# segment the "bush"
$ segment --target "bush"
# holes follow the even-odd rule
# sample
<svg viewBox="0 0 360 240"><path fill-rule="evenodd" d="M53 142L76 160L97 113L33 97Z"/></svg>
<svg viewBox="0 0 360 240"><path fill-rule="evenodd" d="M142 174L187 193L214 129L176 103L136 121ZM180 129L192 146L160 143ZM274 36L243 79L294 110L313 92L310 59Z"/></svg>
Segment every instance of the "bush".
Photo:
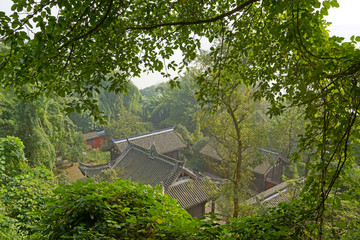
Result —
<svg viewBox="0 0 360 240"><path fill-rule="evenodd" d="M53 173L43 167L29 170L29 172L25 174L19 175L3 180L3 186L0 190L0 200L4 205L0 212L4 213L4 218L0 221L3 226L12 225L22 233L27 234L31 233L33 226L40 220L40 216L34 215L33 211L41 211L45 208L44 204L45 198L52 194L53 183L52 185Z"/></svg>
<svg viewBox="0 0 360 240"><path fill-rule="evenodd" d="M120 179L112 183L106 182L94 183L91 181L84 183L79 181L69 185L64 185L56 189L54 197L49 198L47 211L42 214L43 218L42 222L33 238L38 239L58 239L62 238L81 239L151 239L155 238L160 239L187 239L194 234L196 227L189 214L176 204L176 200L171 199L168 195L163 195L160 190L155 190L151 187L137 183L133 183L128 180Z"/></svg>
<svg viewBox="0 0 360 240"><path fill-rule="evenodd" d="M18 230L15 225L15 221L8 217L7 217L5 213L6 211L5 205L0 201L0 239L7 240L11 240L24 239L24 237Z"/></svg>
<svg viewBox="0 0 360 240"><path fill-rule="evenodd" d="M26 162L24 151L24 146L22 142L19 138L11 136L7 136L6 138L0 138L0 175L4 175L2 177L5 175L11 176L19 174L28 169Z"/></svg>

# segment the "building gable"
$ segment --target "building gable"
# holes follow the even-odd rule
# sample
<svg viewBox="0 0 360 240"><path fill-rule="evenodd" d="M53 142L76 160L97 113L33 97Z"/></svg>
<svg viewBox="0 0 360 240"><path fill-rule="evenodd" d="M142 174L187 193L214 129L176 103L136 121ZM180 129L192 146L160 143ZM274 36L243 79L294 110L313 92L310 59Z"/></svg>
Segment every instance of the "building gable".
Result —
<svg viewBox="0 0 360 240"><path fill-rule="evenodd" d="M133 181L140 182L154 186L158 185L162 185L165 187L169 186L176 178L180 172L184 162L178 161L157 153L155 146L149 150L136 145L130 143L127 148L115 161L112 168L119 168L119 177L126 179L130 179Z"/></svg>

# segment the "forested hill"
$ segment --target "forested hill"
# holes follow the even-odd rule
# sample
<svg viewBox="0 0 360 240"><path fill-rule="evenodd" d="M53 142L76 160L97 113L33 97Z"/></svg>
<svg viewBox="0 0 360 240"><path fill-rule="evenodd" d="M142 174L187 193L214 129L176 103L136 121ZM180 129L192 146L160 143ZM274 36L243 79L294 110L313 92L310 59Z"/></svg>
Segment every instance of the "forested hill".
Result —
<svg viewBox="0 0 360 240"><path fill-rule="evenodd" d="M93 94L98 104L99 109L107 122L107 124L111 123L116 120L123 115L129 114L136 116L140 115L142 110L141 101L141 95L137 87L132 83L127 83L128 89L127 93L119 94L103 89L99 90L99 92L94 91ZM74 122L78 130L84 133L94 131L103 130L105 124L102 125L98 122L94 121L94 118L87 113L89 112L84 112L80 113L74 112L69 115L70 119ZM104 88L108 87L108 83L105 79L102 83Z"/></svg>

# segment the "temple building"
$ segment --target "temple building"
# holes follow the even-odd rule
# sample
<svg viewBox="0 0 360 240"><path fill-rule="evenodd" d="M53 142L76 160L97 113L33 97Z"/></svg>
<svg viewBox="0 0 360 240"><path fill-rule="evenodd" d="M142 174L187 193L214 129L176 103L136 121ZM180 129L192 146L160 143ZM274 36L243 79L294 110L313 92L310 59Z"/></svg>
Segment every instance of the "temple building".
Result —
<svg viewBox="0 0 360 240"><path fill-rule="evenodd" d="M153 186L161 186L164 193L168 194L173 198L178 200L178 203L194 217L202 217L205 211L205 204L214 198L210 195L217 186L202 175L186 166L184 162L159 153L156 144L152 144L150 148L145 148L136 144L141 138L128 138L125 149L121 148L121 154L113 160L105 164L93 165L80 164L79 168L86 178L96 178L101 176L105 170L111 169L115 171L117 177ZM169 133L155 134L151 136L165 135ZM174 152L177 148L167 148ZM123 147L122 141L116 143ZM167 146L171 145L169 142Z"/></svg>
<svg viewBox="0 0 360 240"><path fill-rule="evenodd" d="M271 149L265 148L258 148L256 153L252 158L250 163L248 163L249 169L253 175L253 179L249 186L251 190L255 193L260 193L281 183L282 181L283 168L288 162L280 153ZM222 169L230 169L230 167L227 167L228 163L226 160L221 157L221 152L226 150L222 150L216 142L211 141L203 147L199 152L203 157L204 160L208 165L210 169L212 168L214 172L222 177L227 178L226 176L218 172L215 165L222 166Z"/></svg>
<svg viewBox="0 0 360 240"><path fill-rule="evenodd" d="M176 133L174 127L168 128L130 137L113 140L113 144L105 150L111 152L111 160L116 159L121 153L125 151L129 143L132 143L143 148L148 149L150 148L152 144L155 144L157 151L161 154L175 159L179 159L179 150L187 147L187 146Z"/></svg>
<svg viewBox="0 0 360 240"><path fill-rule="evenodd" d="M105 131L100 131L98 132L93 132L85 133L84 136L86 143L89 147L89 149L100 148L100 147L105 141Z"/></svg>

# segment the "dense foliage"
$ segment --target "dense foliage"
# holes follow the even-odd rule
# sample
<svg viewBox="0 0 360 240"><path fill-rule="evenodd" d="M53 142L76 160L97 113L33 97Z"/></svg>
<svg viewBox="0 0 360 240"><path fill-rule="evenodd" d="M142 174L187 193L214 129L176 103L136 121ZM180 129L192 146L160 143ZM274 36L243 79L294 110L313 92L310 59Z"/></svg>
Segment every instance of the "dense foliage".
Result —
<svg viewBox="0 0 360 240"><path fill-rule="evenodd" d="M126 84L129 90L121 94L117 94L108 90L102 89L98 91L93 90L92 94L93 94L95 98L99 105L99 110L104 117L108 124L117 121L118 121L118 116L124 112L129 112L136 115L141 111L141 104L140 106L141 95L137 87L130 82ZM95 121L93 116L91 116L91 112L74 112L68 115L74 123L79 131L85 133L98 130L103 130L103 126L104 122L99 122ZM104 81L100 84L105 87L109 85L108 77ZM108 75L112 77L112 74Z"/></svg>
<svg viewBox="0 0 360 240"><path fill-rule="evenodd" d="M54 185L53 177L53 173L43 167L29 169L24 154L24 146L21 141L15 137L9 136L5 138L0 138L0 212L0 225L2 234L1 239L21 239L23 235L27 235L31 233L35 224L37 224L41 217L33 215L35 211L42 211L44 208L44 199L51 195L51 190Z"/></svg>
<svg viewBox="0 0 360 240"><path fill-rule="evenodd" d="M3 177L16 175L27 170L28 166L27 167L24 151L24 146L20 139L12 136L8 136L5 138L0 138L0 175Z"/></svg>
<svg viewBox="0 0 360 240"><path fill-rule="evenodd" d="M196 230L191 222L189 214L179 206L167 195L162 195L161 190L155 190L150 186L144 186L138 183L132 183L128 180L119 180L113 183L101 182L96 184L89 181L85 183L79 181L70 185L58 187L54 192L54 197L48 200L46 212L40 214L44 216L37 234L33 237L43 239L58 239L62 238L81 239L174 239L180 238L185 239L191 236Z"/></svg>
<svg viewBox="0 0 360 240"><path fill-rule="evenodd" d="M81 133L76 132L74 123L67 117L63 111L63 104L62 100L56 98L50 99L41 98L33 102L27 101L23 102L19 102L11 91L6 91L0 88L0 124L1 128L0 133L0 137L5 137L9 135L16 136L20 138L24 144L25 148L25 155L32 166L38 166L45 165L50 169L55 165L56 157L73 161L77 161L83 158L83 151L85 148L84 139Z"/></svg>
<svg viewBox="0 0 360 240"><path fill-rule="evenodd" d="M45 207L44 203L46 198L48 198L52 193L52 189L54 185L53 177L53 173L44 168L36 168L30 170L25 173L8 178L2 181L1 183L4 187L0 188L0 200L4 205L4 212L3 212L8 219L3 224L4 227L12 225L18 229L20 233L27 234L33 232L33 227L36 226L41 218L42 217L34 214L36 212L44 211Z"/></svg>
<svg viewBox="0 0 360 240"><path fill-rule="evenodd" d="M179 88L172 89L168 83L163 83L141 90L143 97L143 117L150 120L156 128L165 128L170 126L174 126L180 123L189 131L191 132L195 131L196 125L196 121L193 120L194 116L200 109L200 107L195 98L196 87L193 75L192 77L190 72L179 80Z"/></svg>

